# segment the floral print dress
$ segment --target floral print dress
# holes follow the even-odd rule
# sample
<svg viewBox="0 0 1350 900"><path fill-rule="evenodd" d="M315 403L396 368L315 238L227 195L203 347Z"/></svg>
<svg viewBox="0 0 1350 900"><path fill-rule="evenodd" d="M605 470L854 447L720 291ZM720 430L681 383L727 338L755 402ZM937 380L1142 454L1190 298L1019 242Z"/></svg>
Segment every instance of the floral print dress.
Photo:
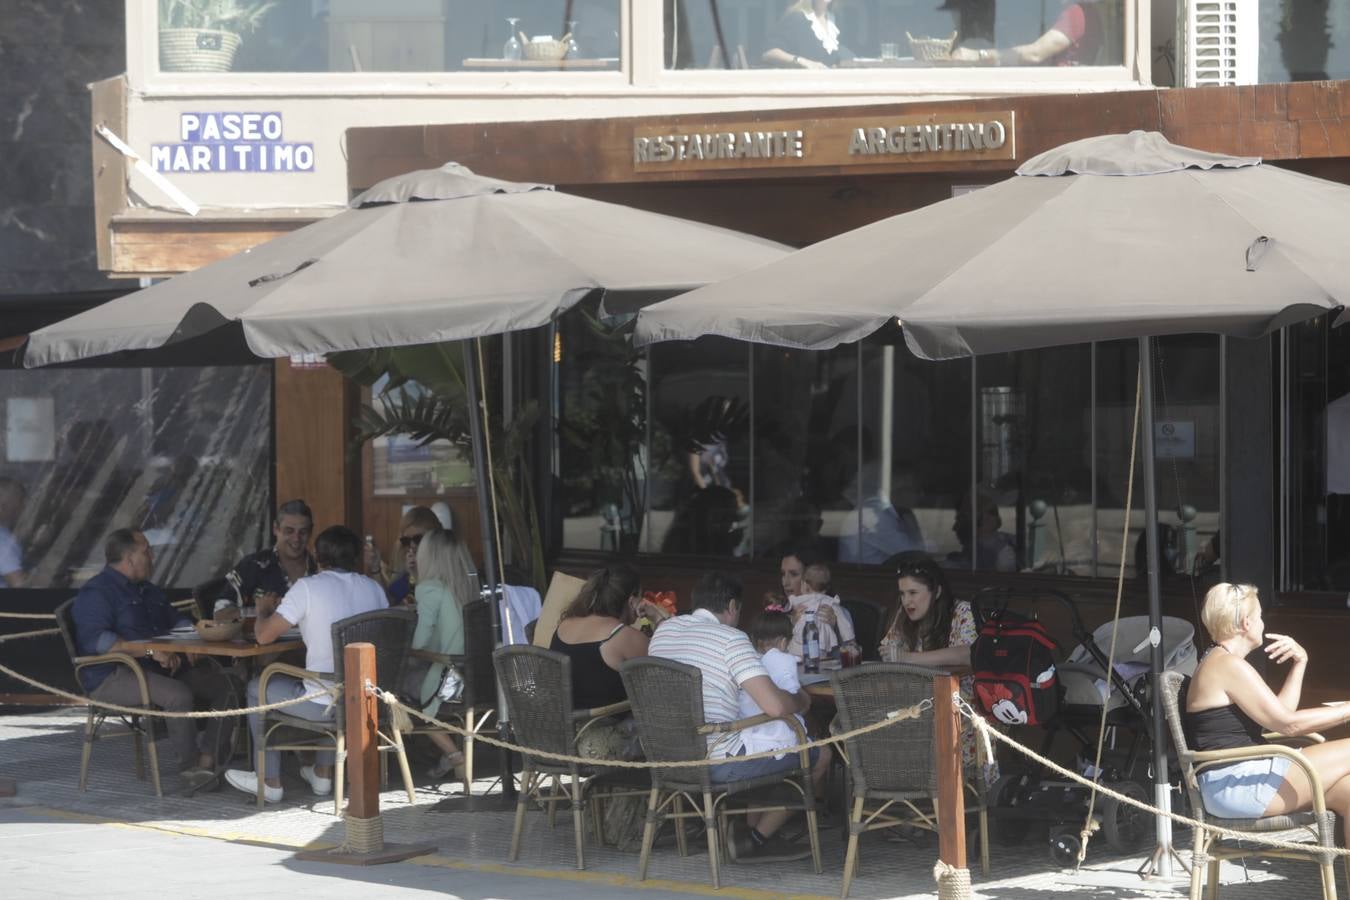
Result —
<svg viewBox="0 0 1350 900"><path fill-rule="evenodd" d="M977 738L974 729L963 721L961 734L963 767L968 780L979 773L986 787L999 777L996 760L985 761L981 773L981 761L978 757L976 744ZM954 604L951 625L945 647L973 645L978 635L971 604L965 601L958 601ZM886 661L897 661L897 654L918 651L918 647L905 641L903 634L894 628L881 641L879 651L881 658ZM960 679L961 696L969 701L973 698L973 676L967 675ZM972 784L979 783L971 779Z"/></svg>

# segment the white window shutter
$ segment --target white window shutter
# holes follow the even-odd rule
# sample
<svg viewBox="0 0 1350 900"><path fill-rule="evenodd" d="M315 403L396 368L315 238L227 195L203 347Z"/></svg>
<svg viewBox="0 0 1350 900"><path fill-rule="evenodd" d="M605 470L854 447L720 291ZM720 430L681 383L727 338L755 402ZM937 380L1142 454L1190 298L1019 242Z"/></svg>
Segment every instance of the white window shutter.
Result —
<svg viewBox="0 0 1350 900"><path fill-rule="evenodd" d="M1178 23L1181 31L1179 43L1183 49L1184 65L1184 87L1255 84L1257 80L1258 28L1257 0L1183 0L1184 11Z"/></svg>

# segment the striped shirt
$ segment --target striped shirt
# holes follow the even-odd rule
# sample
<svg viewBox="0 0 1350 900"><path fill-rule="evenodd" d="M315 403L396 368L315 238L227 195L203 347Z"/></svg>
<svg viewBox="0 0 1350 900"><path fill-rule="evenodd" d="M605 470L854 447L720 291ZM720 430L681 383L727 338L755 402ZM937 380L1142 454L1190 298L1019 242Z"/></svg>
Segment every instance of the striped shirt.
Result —
<svg viewBox="0 0 1350 900"><path fill-rule="evenodd" d="M741 685L751 678L768 675L747 635L738 629L723 624L707 609L698 609L689 614L671 618L656 629L649 646L650 655L696 666L701 670L704 714L708 722L731 722L739 717L738 693ZM743 748L740 733L708 736L709 758L721 758L736 754Z"/></svg>

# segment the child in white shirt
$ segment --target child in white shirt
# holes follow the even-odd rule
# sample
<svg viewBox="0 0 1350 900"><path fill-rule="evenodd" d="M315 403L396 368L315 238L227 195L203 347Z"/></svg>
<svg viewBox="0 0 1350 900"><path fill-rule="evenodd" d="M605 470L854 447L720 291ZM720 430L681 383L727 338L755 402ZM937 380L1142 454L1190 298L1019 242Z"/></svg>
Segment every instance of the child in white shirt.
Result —
<svg viewBox="0 0 1350 900"><path fill-rule="evenodd" d="M778 688L790 694L797 694L801 689L797 673L797 659L785 651L792 636L792 621L783 607L769 606L751 622L748 634L756 650L761 653L761 660L771 679ZM741 732L746 754L756 753L796 746L798 742L798 736L786 721L776 720L750 727ZM763 711L749 694L742 688L738 696L740 718L760 715ZM797 717L804 727L804 718L798 713ZM774 758L782 759L784 753Z"/></svg>
<svg viewBox="0 0 1350 900"><path fill-rule="evenodd" d="M807 619L806 612L816 612L820 643L821 656L828 656L837 646L857 640L851 617L843 607L838 598L827 593L831 579L830 569L822 564L812 564L803 571L802 582L806 592L790 598L792 619L794 623L792 638L787 651L799 660L803 656L802 633ZM834 622L830 623L821 618L818 614L823 607L828 607L833 614Z"/></svg>

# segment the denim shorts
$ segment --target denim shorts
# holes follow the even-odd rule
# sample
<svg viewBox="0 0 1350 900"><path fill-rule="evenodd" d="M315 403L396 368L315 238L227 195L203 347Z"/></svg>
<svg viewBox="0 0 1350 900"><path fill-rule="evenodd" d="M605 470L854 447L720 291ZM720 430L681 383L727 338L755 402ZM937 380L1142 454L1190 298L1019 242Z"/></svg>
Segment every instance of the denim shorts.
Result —
<svg viewBox="0 0 1350 900"><path fill-rule="evenodd" d="M798 753L789 753L778 759L767 757L740 762L736 762L734 756L728 757L726 762L710 767L711 780L715 783L722 783L735 780L749 779L797 770L800 766ZM813 748L809 750L810 763L814 766L820 755L820 748ZM737 756L745 753L743 749Z"/></svg>
<svg viewBox="0 0 1350 900"><path fill-rule="evenodd" d="M1245 761L1202 771L1198 776L1199 787L1206 811L1212 815L1224 818L1261 818L1284 782L1291 760L1281 757L1272 757Z"/></svg>

